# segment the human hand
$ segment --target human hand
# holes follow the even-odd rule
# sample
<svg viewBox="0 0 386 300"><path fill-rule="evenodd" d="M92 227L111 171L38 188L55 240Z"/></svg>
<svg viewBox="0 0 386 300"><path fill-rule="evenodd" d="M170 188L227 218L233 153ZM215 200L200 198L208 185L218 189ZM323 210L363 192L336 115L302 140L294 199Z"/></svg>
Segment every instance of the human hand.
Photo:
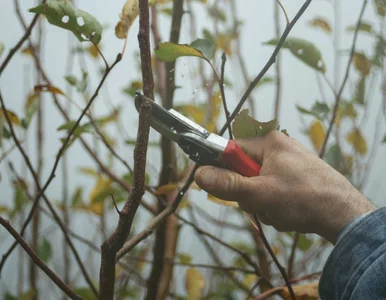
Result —
<svg viewBox="0 0 386 300"><path fill-rule="evenodd" d="M200 167L195 174L195 180L198 185L209 193L224 200L237 201L240 208L251 214L256 214L262 223L271 225L279 231L296 231L302 233L315 233L335 244L339 231L348 223L356 217L362 214L375 209L374 205L368 200L342 175L295 140L277 131L273 131L263 137L259 137L237 140L238 144L248 155L262 166L260 176L247 178L228 170L210 166Z"/></svg>

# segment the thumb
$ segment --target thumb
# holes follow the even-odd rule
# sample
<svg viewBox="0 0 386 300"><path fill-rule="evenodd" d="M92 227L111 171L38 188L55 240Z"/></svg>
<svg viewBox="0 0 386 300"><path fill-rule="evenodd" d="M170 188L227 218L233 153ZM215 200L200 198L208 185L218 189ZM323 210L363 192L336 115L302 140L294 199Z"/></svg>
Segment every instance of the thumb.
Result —
<svg viewBox="0 0 386 300"><path fill-rule="evenodd" d="M205 166L198 169L195 174L195 180L197 185L209 193L219 198L226 200L239 201L246 197L251 197L255 193L254 189L254 185L252 181L248 178L226 169L209 166Z"/></svg>

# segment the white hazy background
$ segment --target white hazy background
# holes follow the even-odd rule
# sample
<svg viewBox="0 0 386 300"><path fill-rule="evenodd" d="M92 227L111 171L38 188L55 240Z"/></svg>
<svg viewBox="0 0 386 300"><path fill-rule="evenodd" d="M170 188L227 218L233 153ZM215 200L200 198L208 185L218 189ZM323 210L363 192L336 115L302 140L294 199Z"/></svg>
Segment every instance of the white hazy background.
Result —
<svg viewBox="0 0 386 300"><path fill-rule="evenodd" d="M315 72L297 59L285 49L282 53L282 102L280 118L281 127L287 129L288 133L311 149L311 143L301 132L302 126L295 104L308 108L321 96L318 89ZM113 70L93 105L94 115L103 115L111 111L111 103L115 106L122 106L121 121L132 139L136 136L138 116L132 99L121 92L131 81L141 79L134 53L138 51L138 18L130 31L125 55L121 63ZM241 48L251 79L262 69L273 51L273 47L261 45L274 37L273 0L247 1L237 1L238 18L244 21L241 33ZM70 48L79 43L71 33L44 22L45 31L42 49L42 61L45 69L54 84L62 90L66 89L65 72ZM0 89L8 108L18 113L22 111L26 96L34 87L34 68L32 59L18 52L7 67L0 80ZM314 0L292 31L290 36L303 38L315 44L321 51L327 67L327 77L334 83L334 55L332 37L305 24L315 16L322 16L332 24L334 19L333 0L328 1ZM123 45L123 41L116 38L114 32L124 1L77 1L77 7L90 13L109 28L104 30L102 41L103 53L109 62L113 62ZM44 159L43 182L47 179L64 135L55 129L65 122L55 108L49 95L42 97L44 109ZM197 58L179 58L177 64L176 85L183 86L175 92L175 103L205 100L201 93L196 91L200 84L200 78L191 78L191 72L196 73ZM19 40L24 31L15 14L13 1L0 0L0 39L6 46L2 59ZM93 179L80 174L76 169L81 166L95 168L95 164L79 144L75 143L68 151L71 193L77 185L87 186L87 195L95 183ZM364 193L377 205L384 205L385 188L382 183L384 164L385 147L380 147ZM345 31L345 27L356 24L363 0L341 1L337 0L341 9L341 50L348 51L351 47L353 34ZM210 263L211 259L191 229L185 225L180 233L178 251L193 254L195 263ZM71 228L99 245L102 241L99 229L99 218L77 212L71 214ZM233 110L246 88L237 63L228 58L226 76L233 86L225 88L229 110ZM57 226L43 218L40 234L50 240L54 249L54 256L49 266L62 275L62 235ZM261 121L272 120L275 94L274 85L268 85L253 92L256 102L256 117ZM8 289L14 293L17 287L18 249L7 262L0 279L0 296ZM246 221L228 214L230 210L207 201L205 192L191 192L189 200L204 208L215 217L231 219L239 223ZM11 185L12 176L5 160L0 163L0 204L12 206L13 192ZM374 135L374 124L381 100L379 77L364 130L370 146ZM98 281L100 256L74 240L94 280ZM202 28L212 29L214 25L201 4L194 4L198 37L202 37ZM100 60L96 63L86 55L86 62L90 76L89 93L93 93L99 81L99 69L104 63ZM43 273L38 284L46 289L40 293L42 299L58 299L62 294ZM160 158L159 150L149 149L148 170L153 184L157 183ZM61 169L59 165L55 178L45 193L53 203L61 200ZM28 153L36 166L36 116L29 129ZM300 0L282 0L291 20L305 1ZM189 17L184 15L179 43L191 43ZM170 18L160 14L159 27L162 41L169 39ZM365 35L359 35L357 47L370 55L373 50L373 40ZM378 28L379 21L371 0L363 18ZM0 254L7 250L13 239L4 229L0 228ZM117 152L132 165L133 148L121 142ZM240 241L250 238L237 232L227 230L221 237L228 241ZM35 1L23 0L21 4L25 20L29 23L33 15L26 10L36 5ZM19 172L24 169L24 162L16 149L9 157ZM230 264L235 255L216 244L211 243L220 252L225 264ZM137 230L144 227L151 216L142 209L137 220ZM341 83L347 63L348 55L342 55L339 67L338 86ZM345 98L352 96L357 75L350 77L344 93ZM73 264L71 274L78 286L84 286L83 278L79 274L78 268ZM116 225L117 215L112 210L108 217L107 229L111 232ZM333 103L333 96L327 85L322 83L329 103ZM72 74L80 76L81 72L79 62L76 58ZM84 100L74 92L72 99L84 108ZM114 171L122 175L126 171L121 164L115 163ZM175 271L175 278L183 277L185 269L178 266ZM27 271L29 258L25 256L25 290L28 286ZM216 230L202 221L201 226L216 234ZM81 112L72 106L72 116L75 120ZM183 292L183 280L177 280L177 291ZM152 130L151 139L155 141L159 139L159 135ZM99 148L101 158L107 152L102 144ZM12 224L19 229L20 221L16 218ZM222 126L225 120L222 115L217 125ZM148 194L146 201L155 201ZM4 148L11 146L11 142L7 141ZM209 271L202 270L204 275L210 275ZM281 13L282 29L285 21ZM273 68L267 74L274 75ZM381 132L385 132L383 122ZM112 125L111 133L116 129ZM324 266L321 260L319 267Z"/></svg>

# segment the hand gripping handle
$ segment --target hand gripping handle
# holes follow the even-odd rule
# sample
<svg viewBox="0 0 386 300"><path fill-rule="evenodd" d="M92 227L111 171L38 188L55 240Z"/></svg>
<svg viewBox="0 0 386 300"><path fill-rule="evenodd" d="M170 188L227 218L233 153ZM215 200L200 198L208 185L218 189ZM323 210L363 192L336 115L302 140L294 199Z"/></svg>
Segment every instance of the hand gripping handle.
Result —
<svg viewBox="0 0 386 300"><path fill-rule="evenodd" d="M258 176L260 173L261 166L244 153L240 147L236 143L234 140L229 140L229 141L223 154L223 161L234 171L245 177L251 177Z"/></svg>

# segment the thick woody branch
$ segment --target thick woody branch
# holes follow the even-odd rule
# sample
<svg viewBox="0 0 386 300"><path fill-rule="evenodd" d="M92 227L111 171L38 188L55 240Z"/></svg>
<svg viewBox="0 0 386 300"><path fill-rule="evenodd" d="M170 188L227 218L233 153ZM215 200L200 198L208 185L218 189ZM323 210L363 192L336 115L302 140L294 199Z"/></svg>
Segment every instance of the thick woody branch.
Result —
<svg viewBox="0 0 386 300"><path fill-rule="evenodd" d="M99 299L104 300L114 299L115 271L115 267L116 255L118 251L123 245L129 235L136 212L141 202L141 200L145 190L145 175L146 159L151 113L151 104L145 101L141 105L140 109L137 142L134 151L134 160L133 185L129 197L119 215L119 221L115 232L101 245L102 257L100 272L100 290Z"/></svg>
<svg viewBox="0 0 386 300"><path fill-rule="evenodd" d="M39 257L16 230L12 227L8 221L0 217L0 223L15 239L22 247L27 253L36 265L43 271L44 271L51 280L67 295L72 299L80 300L84 298L81 297L61 280Z"/></svg>
<svg viewBox="0 0 386 300"><path fill-rule="evenodd" d="M133 186L130 192L129 197L119 215L119 221L115 232L101 245L102 257L100 272L100 290L99 299L108 300L114 300L115 272L116 256L119 249L121 249L130 233L133 221L145 190L145 180L146 158L149 134L151 114L151 105L147 97L154 99L154 83L151 65L151 60L149 36L149 5L147 0L139 1L140 29L139 27L138 40L140 49L143 89L145 96L141 103L136 146L134 150Z"/></svg>

